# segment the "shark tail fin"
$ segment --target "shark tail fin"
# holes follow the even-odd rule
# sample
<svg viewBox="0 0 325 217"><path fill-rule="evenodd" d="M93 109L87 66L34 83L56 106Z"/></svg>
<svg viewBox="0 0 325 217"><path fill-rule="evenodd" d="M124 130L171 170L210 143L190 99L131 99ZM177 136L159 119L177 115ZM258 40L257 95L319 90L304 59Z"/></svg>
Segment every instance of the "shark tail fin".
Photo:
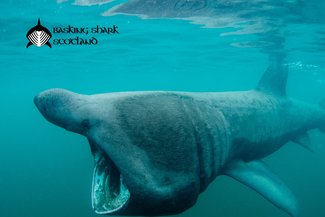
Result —
<svg viewBox="0 0 325 217"><path fill-rule="evenodd" d="M285 58L283 54L275 54L270 57L270 64L260 80L258 85L256 89L260 91L280 96L286 96L286 87L287 83L288 73L287 67L284 62L284 58Z"/></svg>

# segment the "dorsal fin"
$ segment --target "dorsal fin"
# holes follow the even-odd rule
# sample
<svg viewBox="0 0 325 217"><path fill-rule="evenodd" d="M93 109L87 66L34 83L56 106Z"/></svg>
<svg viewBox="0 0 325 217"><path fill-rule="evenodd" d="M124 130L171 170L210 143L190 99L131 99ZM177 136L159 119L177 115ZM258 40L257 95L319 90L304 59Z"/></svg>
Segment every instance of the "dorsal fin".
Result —
<svg viewBox="0 0 325 217"><path fill-rule="evenodd" d="M257 85L257 90L280 96L285 96L286 94L286 88L288 73L287 67L284 63L284 55L280 54L276 54L278 55L271 56L270 59L270 64L260 80L258 86Z"/></svg>

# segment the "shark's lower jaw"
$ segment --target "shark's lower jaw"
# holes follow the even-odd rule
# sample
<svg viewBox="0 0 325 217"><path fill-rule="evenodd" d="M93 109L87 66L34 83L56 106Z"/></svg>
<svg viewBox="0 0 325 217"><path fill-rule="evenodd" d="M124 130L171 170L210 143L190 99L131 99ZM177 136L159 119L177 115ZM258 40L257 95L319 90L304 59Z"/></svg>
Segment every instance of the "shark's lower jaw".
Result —
<svg viewBox="0 0 325 217"><path fill-rule="evenodd" d="M123 177L111 159L101 150L97 149L94 153L95 165L93 174L92 193L92 206L94 210L98 214L112 214L120 210L125 207L130 197L130 193L123 181Z"/></svg>

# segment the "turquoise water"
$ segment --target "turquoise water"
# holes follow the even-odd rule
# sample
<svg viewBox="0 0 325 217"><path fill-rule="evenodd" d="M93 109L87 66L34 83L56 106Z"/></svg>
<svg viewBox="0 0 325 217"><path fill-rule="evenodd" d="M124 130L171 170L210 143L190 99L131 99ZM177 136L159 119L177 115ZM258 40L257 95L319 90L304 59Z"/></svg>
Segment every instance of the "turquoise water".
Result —
<svg viewBox="0 0 325 217"><path fill-rule="evenodd" d="M88 143L85 138L68 132L49 123L40 115L33 103L33 97L38 93L48 88L59 87L86 94L120 91L151 90L208 91L246 90L255 87L261 75L269 63L269 56L279 53L286 55L289 72L288 95L312 103L318 103L325 95L325 20L322 14L325 9L325 4L321 1L282 1L268 1L275 3L278 8L267 7L263 13L255 7L243 4L224 9L203 19L143 19L139 17L122 15L110 16L102 15L119 1L100 5L84 6L88 1L74 1L57 2L48 0L34 1L13 1L5 0L0 2L1 13L0 18L0 96L2 100L0 110L3 118L0 124L0 216L7 217L29 216L34 217L96 216L91 207L91 183L93 162ZM300 216L324 217L325 213L323 206L325 199L325 147L320 145L314 153L310 153L298 146L290 143L264 161L288 184L300 202ZM227 177L218 177L201 196L195 206L179 216L228 217L279 217L287 215L274 207L255 192ZM52 45L51 49L46 46L39 48L32 46L26 49L27 42L26 33L32 27L36 25L38 17L48 29L59 26L119 26L119 34L96 35L99 44L91 46L82 46ZM53 34L53 39L58 38L75 37L76 35ZM324 144L324 137L317 137L312 140L318 144Z"/></svg>

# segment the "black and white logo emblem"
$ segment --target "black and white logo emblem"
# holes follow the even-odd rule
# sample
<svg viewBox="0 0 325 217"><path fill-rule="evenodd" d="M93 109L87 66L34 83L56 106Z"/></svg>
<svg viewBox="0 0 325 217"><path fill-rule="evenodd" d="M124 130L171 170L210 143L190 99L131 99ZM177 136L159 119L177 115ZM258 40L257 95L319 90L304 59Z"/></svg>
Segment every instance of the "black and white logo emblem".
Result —
<svg viewBox="0 0 325 217"><path fill-rule="evenodd" d="M40 20L39 18L38 20L38 24L34 27L29 30L26 36L28 38L29 42L27 45L27 48L31 45L33 44L38 47L40 47L46 44L47 45L51 48L51 43L50 45L49 41L52 36L51 32L48 29L41 25Z"/></svg>

